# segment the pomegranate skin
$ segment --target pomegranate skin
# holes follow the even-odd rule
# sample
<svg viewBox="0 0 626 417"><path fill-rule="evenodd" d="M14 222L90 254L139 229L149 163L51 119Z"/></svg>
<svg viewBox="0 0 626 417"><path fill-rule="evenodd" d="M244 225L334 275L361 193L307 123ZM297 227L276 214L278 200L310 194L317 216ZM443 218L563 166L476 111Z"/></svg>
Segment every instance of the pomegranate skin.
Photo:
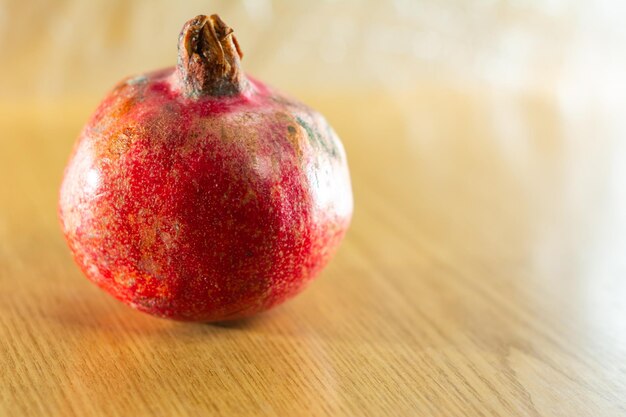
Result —
<svg viewBox="0 0 626 417"><path fill-rule="evenodd" d="M89 279L125 304L156 316L189 321L224 321L249 316L279 304L301 291L321 270L336 251L348 227L353 205L345 152L336 134L319 113L246 76L244 90L219 96L186 94L176 67L124 80L104 99L81 132L67 166L60 192L59 213L62 229L77 264Z"/></svg>

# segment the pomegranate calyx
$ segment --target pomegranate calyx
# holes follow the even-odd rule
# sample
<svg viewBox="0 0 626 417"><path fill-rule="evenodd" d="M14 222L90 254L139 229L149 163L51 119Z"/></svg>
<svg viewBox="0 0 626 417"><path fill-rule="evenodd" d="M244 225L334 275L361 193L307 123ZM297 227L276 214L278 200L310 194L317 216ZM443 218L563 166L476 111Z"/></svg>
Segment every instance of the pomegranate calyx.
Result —
<svg viewBox="0 0 626 417"><path fill-rule="evenodd" d="M225 24L217 14L209 16L199 15L185 23L179 37L177 73L183 94L188 97L195 98L206 96L230 96L240 94L248 88L248 83L242 70L240 62L242 54L232 28Z"/></svg>

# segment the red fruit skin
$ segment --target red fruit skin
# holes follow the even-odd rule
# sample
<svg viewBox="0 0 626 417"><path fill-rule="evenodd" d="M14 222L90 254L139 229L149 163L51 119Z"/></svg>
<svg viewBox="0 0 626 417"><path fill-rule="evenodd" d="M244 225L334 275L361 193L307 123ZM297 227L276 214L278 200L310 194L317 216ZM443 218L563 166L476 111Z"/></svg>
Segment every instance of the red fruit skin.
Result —
<svg viewBox="0 0 626 417"><path fill-rule="evenodd" d="M156 316L193 321L224 321L249 316L272 307L299 293L319 272L336 251L348 227L353 207L351 188L345 153L338 137L320 114L252 79L246 92L232 96L189 98L180 92L174 68L123 81L105 98L82 131L68 163L60 192L59 213L62 229L77 264L89 279L127 305Z"/></svg>

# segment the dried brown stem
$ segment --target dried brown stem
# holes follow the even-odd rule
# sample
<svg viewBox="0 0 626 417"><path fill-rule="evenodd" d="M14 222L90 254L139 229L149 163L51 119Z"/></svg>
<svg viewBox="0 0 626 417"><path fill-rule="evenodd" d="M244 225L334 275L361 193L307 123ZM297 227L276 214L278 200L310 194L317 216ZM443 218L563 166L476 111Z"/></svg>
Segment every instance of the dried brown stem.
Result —
<svg viewBox="0 0 626 417"><path fill-rule="evenodd" d="M229 96L239 94L247 88L247 81L240 65L242 54L232 29L223 22L217 14L209 16L199 15L185 24L179 37L177 71L180 78L183 92L187 97L216 96Z"/></svg>

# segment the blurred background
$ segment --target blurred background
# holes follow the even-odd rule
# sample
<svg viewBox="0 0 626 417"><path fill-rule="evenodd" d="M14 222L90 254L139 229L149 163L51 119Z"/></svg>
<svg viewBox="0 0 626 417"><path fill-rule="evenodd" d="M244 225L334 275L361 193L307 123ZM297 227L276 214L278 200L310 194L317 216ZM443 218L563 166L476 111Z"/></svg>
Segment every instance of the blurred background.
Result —
<svg viewBox="0 0 626 417"><path fill-rule="evenodd" d="M626 65L626 25L626 3L614 0L583 1L577 0L363 0L287 1L265 0L215 1L154 1L2 0L0 4L0 52L2 59L0 93L5 100L37 99L46 100L98 98L119 79L127 75L175 64L176 38L182 24L192 16L217 12L235 29L245 54L245 66L248 71L280 88L299 94L323 91L367 90L404 91L429 83L445 84L453 88L474 88L547 93L572 105L583 105L587 101L625 96L626 92L623 70Z"/></svg>

